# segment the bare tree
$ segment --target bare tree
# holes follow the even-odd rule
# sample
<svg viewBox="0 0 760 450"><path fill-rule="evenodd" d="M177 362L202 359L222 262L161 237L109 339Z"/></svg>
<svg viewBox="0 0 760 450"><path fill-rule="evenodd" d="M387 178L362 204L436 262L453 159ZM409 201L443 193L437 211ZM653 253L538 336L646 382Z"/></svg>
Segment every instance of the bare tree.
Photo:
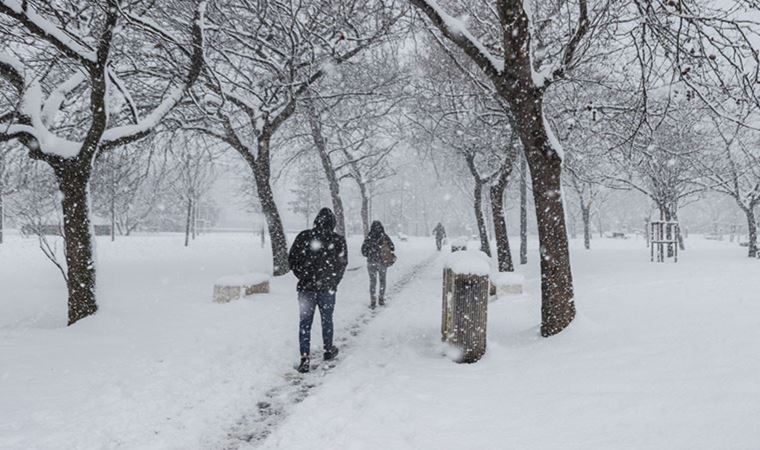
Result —
<svg viewBox="0 0 760 450"><path fill-rule="evenodd" d="M213 147L202 135L200 140L190 141L189 133L177 132L169 141L168 150L171 156L172 167L170 172L173 176L171 184L176 198L180 199L185 211L184 229L185 233L184 246L188 247L191 239L195 239L196 233L196 224L199 205L210 190L216 177L215 164L216 155Z"/></svg>
<svg viewBox="0 0 760 450"><path fill-rule="evenodd" d="M411 0L439 31L471 60L475 62L492 83L498 94L508 106L530 167L541 248L542 292L542 336L551 336L563 330L575 317L572 280L564 212L561 195L561 148L544 118L543 101L547 86L560 79L576 64L583 49L582 43L591 25L587 2L580 0L576 11L570 17L576 17L576 25L553 63L534 56L535 20L532 1L512 0L497 0L491 6L496 18L485 22L481 29L472 32L465 23L445 11L432 0ZM465 12L464 2L456 2L457 12ZM489 43L485 44L475 33L487 36ZM502 53L496 57L494 50Z"/></svg>
<svg viewBox="0 0 760 450"><path fill-rule="evenodd" d="M403 13L393 0L335 2L324 0L312 0L296 3L281 1L251 3L245 0L235 0L216 5L212 20L223 25L216 28L212 36L214 52L208 58L210 70L205 85L211 93L205 108L205 120L193 128L225 143L244 159L254 174L261 207L267 222L272 247L274 275L280 276L288 272L287 243L280 216L271 187L272 139L284 123L294 114L299 99L309 95L309 87L319 80L335 66L343 63L383 40Z"/></svg>
<svg viewBox="0 0 760 450"><path fill-rule="evenodd" d="M27 184L28 178L28 171L31 170L31 160L23 156L20 150L13 146L0 142L0 244L4 243L5 220L6 214L5 201L7 197L17 192Z"/></svg>
<svg viewBox="0 0 760 450"><path fill-rule="evenodd" d="M63 235L63 220L58 203L58 187L54 176L49 167L34 161L24 166L26 179L24 184L11 198L10 204L13 218L18 225L23 236L36 238L40 249L45 257L55 266L62 276L63 282L68 282L65 257L66 246L59 246L60 239Z"/></svg>
<svg viewBox="0 0 760 450"><path fill-rule="evenodd" d="M102 2L87 1L76 3L70 11L58 3L29 1L0 3L4 34L18 37L18 43L7 42L0 50L0 76L16 91L18 102L2 105L0 112L0 140L17 139L27 146L30 156L49 165L53 170L62 193L69 301L69 325L96 312L96 268L92 243L88 188L95 156L147 136L180 101L200 73L203 63L203 34L205 2L201 2L189 14L174 1L147 9L138 4L124 5L115 0ZM23 49L15 53L16 43Z"/></svg>
<svg viewBox="0 0 760 450"><path fill-rule="evenodd" d="M755 213L757 207L760 202L760 152L758 152L758 134L744 127L739 123L729 123L725 120L720 120L713 117L712 128L720 138L714 149L703 156L694 160L698 168L705 176L708 181L705 187L728 196L733 199L746 218L748 233L748 257L753 258L758 256L757 243L757 221Z"/></svg>
<svg viewBox="0 0 760 450"><path fill-rule="evenodd" d="M107 217L110 223L111 241L115 240L116 234L129 236L154 209L162 189L160 185L166 168L166 158L155 157L155 140L147 137L145 142L141 142L141 146L131 145L121 151L101 153L95 163L92 179L93 211L103 217Z"/></svg>

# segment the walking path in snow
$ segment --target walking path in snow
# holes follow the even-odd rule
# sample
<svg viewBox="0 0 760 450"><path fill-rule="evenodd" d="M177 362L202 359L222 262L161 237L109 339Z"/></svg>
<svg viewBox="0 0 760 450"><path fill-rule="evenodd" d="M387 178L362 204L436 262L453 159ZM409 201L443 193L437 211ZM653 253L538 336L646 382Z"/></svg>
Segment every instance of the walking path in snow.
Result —
<svg viewBox="0 0 760 450"><path fill-rule="evenodd" d="M283 375L283 382L269 389L265 394L265 398L257 403L254 410L240 418L230 431L228 441L224 446L225 450L237 449L243 445L247 446L260 444L284 421L295 407L309 396L312 390L322 385L330 374L346 356L350 358L358 337L368 324L386 308L391 307L398 294L435 261L441 253L435 253L412 267L387 289L386 296L386 306L373 310L367 310L359 315L347 326L343 327L336 334L336 342L341 351L337 359L328 363L322 363L308 374L300 374L294 371L289 371ZM312 331L314 335L319 335L319 327L315 325ZM314 355L314 361L320 361L321 352Z"/></svg>

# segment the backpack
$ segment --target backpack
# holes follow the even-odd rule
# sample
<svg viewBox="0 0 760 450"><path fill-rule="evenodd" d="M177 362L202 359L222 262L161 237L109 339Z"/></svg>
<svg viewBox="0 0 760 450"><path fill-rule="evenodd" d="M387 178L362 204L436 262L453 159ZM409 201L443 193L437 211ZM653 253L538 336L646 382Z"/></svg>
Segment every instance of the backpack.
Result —
<svg viewBox="0 0 760 450"><path fill-rule="evenodd" d="M380 261L385 267L389 267L393 265L396 261L397 257L385 239L380 246L380 251L379 255L380 257Z"/></svg>

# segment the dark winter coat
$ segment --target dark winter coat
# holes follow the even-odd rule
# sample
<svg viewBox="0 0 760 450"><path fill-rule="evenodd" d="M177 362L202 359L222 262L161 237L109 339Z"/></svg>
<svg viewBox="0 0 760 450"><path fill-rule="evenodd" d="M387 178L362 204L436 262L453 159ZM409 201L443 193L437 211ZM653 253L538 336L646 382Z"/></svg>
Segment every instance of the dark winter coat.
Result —
<svg viewBox="0 0 760 450"><path fill-rule="evenodd" d="M382 225L378 220L372 223L370 231L362 244L361 252L363 256L367 258L368 263L373 264L381 264L381 250L383 243L389 246L391 250L395 250L395 246L389 236L386 234Z"/></svg>
<svg viewBox="0 0 760 450"><path fill-rule="evenodd" d="M434 228L433 232L436 238L437 239L441 240L446 237L446 234L445 229L441 223L438 223L436 227Z"/></svg>
<svg viewBox="0 0 760 450"><path fill-rule="evenodd" d="M336 221L335 216L329 208L323 208L315 219L313 228L302 232L297 236L289 252L289 262L291 270L298 279L297 291L303 291L324 292L335 291L343 276L348 262L346 241L344 237L334 232Z"/></svg>

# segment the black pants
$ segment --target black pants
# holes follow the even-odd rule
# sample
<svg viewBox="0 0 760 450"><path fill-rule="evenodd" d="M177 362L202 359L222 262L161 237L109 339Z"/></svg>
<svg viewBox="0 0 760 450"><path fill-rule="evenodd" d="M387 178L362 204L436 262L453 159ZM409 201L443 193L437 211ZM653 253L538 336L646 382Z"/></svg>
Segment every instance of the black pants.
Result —
<svg viewBox="0 0 760 450"><path fill-rule="evenodd" d="M298 295L300 314L299 334L300 348L301 355L310 354L311 328L316 308L319 308L320 312L323 343L324 349L327 350L332 347L333 339L333 314L336 298L335 292L323 292L301 291Z"/></svg>
<svg viewBox="0 0 760 450"><path fill-rule="evenodd" d="M438 251L440 251L442 247L443 238L438 238L437 236L436 241L436 246Z"/></svg>
<svg viewBox="0 0 760 450"><path fill-rule="evenodd" d="M370 293L373 298L375 297L377 281L379 276L380 287L379 285L379 298L384 300L385 296L386 284L386 279L387 267L381 264L368 262L367 267L369 273L370 283Z"/></svg>

